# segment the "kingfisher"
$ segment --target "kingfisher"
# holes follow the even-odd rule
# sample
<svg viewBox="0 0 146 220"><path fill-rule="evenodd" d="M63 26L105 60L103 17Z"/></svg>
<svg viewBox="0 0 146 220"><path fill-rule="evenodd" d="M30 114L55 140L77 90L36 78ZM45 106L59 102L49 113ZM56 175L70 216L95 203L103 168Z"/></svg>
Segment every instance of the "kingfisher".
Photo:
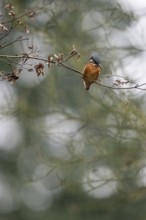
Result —
<svg viewBox="0 0 146 220"><path fill-rule="evenodd" d="M84 86L86 90L89 90L90 87L98 78L102 69L101 65L100 64L100 60L98 56L99 55L94 54L96 55L92 55L90 59L88 64L86 64L83 70L83 78L82 76Z"/></svg>

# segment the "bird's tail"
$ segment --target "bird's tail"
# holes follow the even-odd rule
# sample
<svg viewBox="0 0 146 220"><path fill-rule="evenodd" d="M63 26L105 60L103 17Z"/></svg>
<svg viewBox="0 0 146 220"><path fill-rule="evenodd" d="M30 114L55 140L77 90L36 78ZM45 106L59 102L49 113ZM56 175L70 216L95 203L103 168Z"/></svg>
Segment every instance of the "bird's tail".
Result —
<svg viewBox="0 0 146 220"><path fill-rule="evenodd" d="M83 80L83 84L86 90L89 90L91 83L87 82L88 81Z"/></svg>

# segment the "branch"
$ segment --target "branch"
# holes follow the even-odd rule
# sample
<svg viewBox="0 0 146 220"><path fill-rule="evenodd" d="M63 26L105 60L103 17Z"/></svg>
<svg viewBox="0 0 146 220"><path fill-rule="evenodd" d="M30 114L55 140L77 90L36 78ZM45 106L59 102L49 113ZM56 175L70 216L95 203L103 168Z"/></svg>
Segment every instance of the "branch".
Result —
<svg viewBox="0 0 146 220"><path fill-rule="evenodd" d="M69 70L78 74L82 75L84 74L80 71L74 68L69 66L66 64L64 63L66 62L71 58L76 55L79 57L79 55L76 50L71 51L67 57L64 56L64 54L55 54L52 56L50 56L49 54L48 59L44 58L38 56L35 51L32 50L30 53L25 53L21 55L0 55L0 58L13 59L19 59L23 61L23 65L24 64L29 60L38 60L39 64L34 66L35 69L38 76L41 74L44 75L43 71L44 69L44 65L41 63L40 62L45 62L43 63L48 64L48 68L49 67L53 64L57 65L58 66ZM146 86L146 83L139 84L128 86L121 87L124 85L128 83L130 83L128 78L126 77L115 75L101 75L101 77L108 77L106 78L116 77L124 79L126 81L122 81L118 79L115 80L112 86L107 85L97 81L93 82L100 86L107 88L111 90L125 90L136 89L144 91L146 91L146 88L143 88L141 87ZM27 68L29 72L34 70L31 68ZM15 79L16 82L16 77L14 77ZM14 72L13 75L15 75ZM11 78L13 78L12 75ZM18 72L20 71L15 71ZM5 77L4 79L6 79Z"/></svg>
<svg viewBox="0 0 146 220"><path fill-rule="evenodd" d="M53 1L54 0L50 0L49 2L40 7L34 8L36 9L31 9L27 12L25 12L25 13L20 15L20 16L15 17L14 15L13 18L4 22L2 22L2 24L6 24L20 19L26 16L28 16L33 17L33 16L35 13L36 12L40 10L45 8L46 6L50 5ZM9 9L11 9L10 7ZM12 5L11 6L12 8Z"/></svg>
<svg viewBox="0 0 146 220"><path fill-rule="evenodd" d="M19 41L25 41L30 39L28 38L22 38L22 36L19 36L18 38L8 43L1 46L0 44L0 49L2 49L13 44L14 43L18 42Z"/></svg>

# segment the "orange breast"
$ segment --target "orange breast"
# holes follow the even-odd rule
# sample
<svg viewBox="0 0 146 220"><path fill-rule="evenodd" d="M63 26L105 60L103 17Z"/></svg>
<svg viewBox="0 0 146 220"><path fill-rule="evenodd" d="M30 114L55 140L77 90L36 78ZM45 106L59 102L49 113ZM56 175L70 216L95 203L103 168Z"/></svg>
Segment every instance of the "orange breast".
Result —
<svg viewBox="0 0 146 220"><path fill-rule="evenodd" d="M101 70L100 67L92 63L90 63L86 65L83 71L83 79L87 80L88 81L93 82L97 80L99 76Z"/></svg>
<svg viewBox="0 0 146 220"><path fill-rule="evenodd" d="M91 85L92 84L97 80L101 71L101 69L98 65L91 63L90 63L86 65L83 71L83 78L82 76L83 80L83 83L86 90L90 90L89 89Z"/></svg>

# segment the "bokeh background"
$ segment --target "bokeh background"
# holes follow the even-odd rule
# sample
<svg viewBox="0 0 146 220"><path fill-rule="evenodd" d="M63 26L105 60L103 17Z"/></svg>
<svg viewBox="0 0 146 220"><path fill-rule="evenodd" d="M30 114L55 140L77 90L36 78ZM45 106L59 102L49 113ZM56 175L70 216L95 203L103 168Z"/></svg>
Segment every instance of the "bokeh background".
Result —
<svg viewBox="0 0 146 220"><path fill-rule="evenodd" d="M37 77L36 72L29 72L24 68L19 80L13 86L5 81L0 81L0 219L7 220L39 219L44 220L52 219L69 220L93 219L108 220L146 220L146 115L145 110L146 104L145 91L136 89L113 90L94 84L89 91L84 91L81 76L68 70L55 65L48 69L46 64L44 76ZM146 40L145 26L146 22L146 1L114 0L74 0L55 0L47 6L40 9L33 18L23 18L29 29L29 33L21 33L29 37L29 41L18 42L0 50L1 55L10 55L21 54L29 51L28 46L33 45L38 49L40 57L47 58L49 54L60 53L68 54L74 45L82 57L78 60L75 56L67 62L68 65L81 71L93 52L99 52L104 75L110 74L129 77L130 82L137 84L146 82L145 72L146 66L145 58ZM15 7L16 15L21 15L28 9L42 6L46 1L15 0L11 2ZM101 83L110 86L117 77L107 78L101 76ZM0 59L0 70L10 71L12 66ZM18 27L17 31L12 31L6 40L15 39L21 32ZM4 5L9 1L3 1L0 14L5 13ZM31 61L32 66L37 65L36 61Z"/></svg>

